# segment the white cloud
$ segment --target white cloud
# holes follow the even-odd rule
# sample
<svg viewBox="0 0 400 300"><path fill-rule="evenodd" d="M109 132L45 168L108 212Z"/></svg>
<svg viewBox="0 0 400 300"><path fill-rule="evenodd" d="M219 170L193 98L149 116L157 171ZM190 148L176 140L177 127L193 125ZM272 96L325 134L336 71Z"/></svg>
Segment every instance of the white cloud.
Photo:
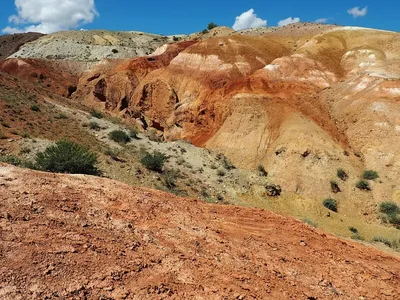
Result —
<svg viewBox="0 0 400 300"><path fill-rule="evenodd" d="M251 28L262 27L267 25L267 20L263 20L257 17L258 16L254 13L254 9L251 9L247 11L236 17L234 25L231 27L235 30L239 30Z"/></svg>
<svg viewBox="0 0 400 300"><path fill-rule="evenodd" d="M327 23L328 21L328 19L326 18L320 18L316 20L315 19L315 23Z"/></svg>
<svg viewBox="0 0 400 300"><path fill-rule="evenodd" d="M353 16L353 18L363 17L367 15L368 9L368 7L367 6L361 9L359 8L361 7L354 7L348 10L347 13Z"/></svg>
<svg viewBox="0 0 400 300"><path fill-rule="evenodd" d="M91 23L98 14L96 10L94 0L15 0L15 5L18 13L9 17L9 22L13 25L5 27L2 31L4 33L13 33L34 31L35 32L49 33L64 30L75 29L84 24Z"/></svg>
<svg viewBox="0 0 400 300"><path fill-rule="evenodd" d="M291 24L300 22L300 18L296 17L295 18L289 17L289 18L282 20L278 22L278 26L281 27Z"/></svg>

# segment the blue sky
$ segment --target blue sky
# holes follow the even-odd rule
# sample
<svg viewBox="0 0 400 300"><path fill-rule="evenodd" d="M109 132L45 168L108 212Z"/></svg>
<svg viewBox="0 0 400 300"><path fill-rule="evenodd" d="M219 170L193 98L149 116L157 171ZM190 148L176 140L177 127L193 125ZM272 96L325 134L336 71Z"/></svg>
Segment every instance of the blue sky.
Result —
<svg viewBox="0 0 400 300"><path fill-rule="evenodd" d="M254 14L263 21L267 21L268 26L276 26L279 21L289 17L298 18L302 21L314 21L325 17L328 23L332 23L344 25L359 26L399 31L400 27L400 1L394 0L368 0L358 1L344 0L322 1L272 1L268 0L250 1L221 0L209 1L171 1L159 0L145 1L123 0L71 0L76 4L67 8L60 8L61 0L2 0L2 8L0 12L0 26L4 33L9 33L30 30L53 31L73 28L123 30L136 30L155 33L168 34L190 33L202 30L208 23L212 21L220 25L233 26L236 17L250 9L254 9ZM360 7L356 18L349 14L348 10L355 7ZM22 5L23 11L18 14L15 5L17 1ZM9 17L13 15L18 15L10 24Z"/></svg>

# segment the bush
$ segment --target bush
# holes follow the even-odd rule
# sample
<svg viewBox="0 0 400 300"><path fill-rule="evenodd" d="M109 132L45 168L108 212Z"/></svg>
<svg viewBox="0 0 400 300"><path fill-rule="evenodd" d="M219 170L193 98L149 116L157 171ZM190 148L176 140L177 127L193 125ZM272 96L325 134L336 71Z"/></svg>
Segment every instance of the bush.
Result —
<svg viewBox="0 0 400 300"><path fill-rule="evenodd" d="M130 140L130 138L124 131L120 130L115 130L111 132L110 132L109 136L111 140L112 140L118 143L125 144L129 142Z"/></svg>
<svg viewBox="0 0 400 300"><path fill-rule="evenodd" d="M332 180L331 182L330 180L330 183L331 189L333 193L337 193L341 192L341 190L337 182Z"/></svg>
<svg viewBox="0 0 400 300"><path fill-rule="evenodd" d="M98 131L101 129L100 125L96 122L93 121L89 123L89 128L93 130Z"/></svg>
<svg viewBox="0 0 400 300"><path fill-rule="evenodd" d="M93 110L90 111L90 113L94 118L101 119L104 117L103 113L93 109Z"/></svg>
<svg viewBox="0 0 400 300"><path fill-rule="evenodd" d="M167 158L163 153L156 151L155 150L152 154L148 153L147 153L142 157L141 162L147 169L152 171L161 172L163 168L163 166Z"/></svg>
<svg viewBox="0 0 400 300"><path fill-rule="evenodd" d="M301 220L307 224L312 227L316 227L317 226L315 222L314 223L311 219L307 218L303 218L305 219Z"/></svg>
<svg viewBox="0 0 400 300"><path fill-rule="evenodd" d="M264 166L260 164L261 165L258 165L257 169L260 173L261 175L266 177L267 175L268 177L268 173L265 169Z"/></svg>
<svg viewBox="0 0 400 300"><path fill-rule="evenodd" d="M112 52L113 54L117 54L119 51L116 49L112 49Z"/></svg>
<svg viewBox="0 0 400 300"><path fill-rule="evenodd" d="M372 170L367 170L363 172L362 177L364 179L369 180L373 180L379 178L379 176L377 172Z"/></svg>
<svg viewBox="0 0 400 300"><path fill-rule="evenodd" d="M372 240L372 242L375 242L382 243L388 246L388 247L392 247L392 243L386 238L382 237L373 237Z"/></svg>
<svg viewBox="0 0 400 300"><path fill-rule="evenodd" d="M282 190L280 186L279 185L271 184L267 184L265 188L266 188L267 192L267 195L272 197L276 197L281 195Z"/></svg>
<svg viewBox="0 0 400 300"><path fill-rule="evenodd" d="M205 28L202 32L202 34L207 34L209 31L206 29Z"/></svg>
<svg viewBox="0 0 400 300"><path fill-rule="evenodd" d="M179 172L174 170L167 170L163 176L163 182L165 186L169 189L174 189L176 186L176 177L178 176Z"/></svg>
<svg viewBox="0 0 400 300"><path fill-rule="evenodd" d="M348 228L352 233L357 234L358 234L358 232L357 228L353 227L350 227Z"/></svg>
<svg viewBox="0 0 400 300"><path fill-rule="evenodd" d="M323 205L328 209L332 211L337 212L337 204L336 200L331 198L326 198L328 199L323 200Z"/></svg>
<svg viewBox="0 0 400 300"><path fill-rule="evenodd" d="M386 201L379 204L379 211L382 213L389 215L394 215L400 213L400 206L395 203L390 201Z"/></svg>
<svg viewBox="0 0 400 300"><path fill-rule="evenodd" d="M218 25L216 23L212 22L210 22L207 27L208 30L210 30L214 28L218 27Z"/></svg>
<svg viewBox="0 0 400 300"><path fill-rule="evenodd" d="M364 180L361 180L356 183L356 187L361 190L365 190L367 191L371 190L370 186L368 182Z"/></svg>
<svg viewBox="0 0 400 300"><path fill-rule="evenodd" d="M348 179L348 175L344 169L340 168L337 171L337 175L341 180L346 181Z"/></svg>
<svg viewBox="0 0 400 300"><path fill-rule="evenodd" d="M41 110L39 106L37 105L32 105L31 108L32 111L36 112L40 112Z"/></svg>
<svg viewBox="0 0 400 300"><path fill-rule="evenodd" d="M15 156L11 155L4 155L0 156L0 162L11 164L15 166L20 166L22 163L21 159Z"/></svg>
<svg viewBox="0 0 400 300"><path fill-rule="evenodd" d="M84 174L95 175L99 174L99 171L96 165L98 164L97 155L89 150L89 148L68 140L60 140L54 145L49 147L43 152L38 153L36 157L36 166L40 169L46 171L58 173Z"/></svg>

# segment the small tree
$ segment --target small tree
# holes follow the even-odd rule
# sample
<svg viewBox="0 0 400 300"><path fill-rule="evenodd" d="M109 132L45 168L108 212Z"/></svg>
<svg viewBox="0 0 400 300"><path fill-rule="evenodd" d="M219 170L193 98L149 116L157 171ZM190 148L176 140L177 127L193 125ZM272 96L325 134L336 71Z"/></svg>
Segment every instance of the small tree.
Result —
<svg viewBox="0 0 400 300"><path fill-rule="evenodd" d="M148 153L147 153L142 157L141 162L147 169L152 171L161 172L163 168L163 166L167 158L166 155L160 152L156 151L155 150L152 154Z"/></svg>
<svg viewBox="0 0 400 300"><path fill-rule="evenodd" d="M49 147L43 152L38 153L36 157L36 166L40 169L46 171L58 173L84 174L95 175L99 174L99 171L96 165L98 164L97 155L91 152L88 147L78 144L69 140L60 140L54 145Z"/></svg>
<svg viewBox="0 0 400 300"><path fill-rule="evenodd" d="M210 22L207 27L208 30L212 30L214 28L218 27L218 25L216 23L212 22Z"/></svg>
<svg viewBox="0 0 400 300"><path fill-rule="evenodd" d="M323 200L323 205L327 208L332 211L337 212L337 204L336 200L331 198L326 198L328 199Z"/></svg>

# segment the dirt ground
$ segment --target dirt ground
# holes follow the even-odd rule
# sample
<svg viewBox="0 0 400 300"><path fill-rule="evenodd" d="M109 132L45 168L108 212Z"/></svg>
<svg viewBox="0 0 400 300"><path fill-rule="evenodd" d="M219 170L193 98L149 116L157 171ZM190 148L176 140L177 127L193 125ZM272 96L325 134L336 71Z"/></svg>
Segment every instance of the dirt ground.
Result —
<svg viewBox="0 0 400 300"><path fill-rule="evenodd" d="M378 250L332 236L293 219L259 209L209 204L191 199L179 198L163 192L131 187L115 181L80 175L61 175L31 171L2 164L0 168L0 299L49 299L53 298L76 299L303 299L399 299L400 259Z"/></svg>

